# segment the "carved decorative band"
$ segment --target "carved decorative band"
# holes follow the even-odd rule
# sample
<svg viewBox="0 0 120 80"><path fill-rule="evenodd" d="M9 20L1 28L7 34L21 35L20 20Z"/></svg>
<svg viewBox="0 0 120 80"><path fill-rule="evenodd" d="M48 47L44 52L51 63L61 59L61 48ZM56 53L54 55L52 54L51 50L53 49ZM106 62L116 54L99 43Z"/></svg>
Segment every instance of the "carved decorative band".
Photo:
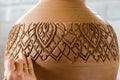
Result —
<svg viewBox="0 0 120 80"><path fill-rule="evenodd" d="M22 52L28 56L30 55L34 61L38 60L39 57L42 61L46 61L50 58L54 59L56 61L61 61L62 58L66 58L68 61L73 62L78 61L76 60L80 59L87 62L87 61L92 60L96 62L114 61L118 61L119 60L118 45L116 35L114 32L113 28L109 25L106 25L94 23L54 23L56 22L50 23L46 23L41 22L37 23L32 23L27 26L26 25L26 24L16 24L10 32L7 45L6 54L6 55L13 56L16 58L17 58L18 53Z"/></svg>

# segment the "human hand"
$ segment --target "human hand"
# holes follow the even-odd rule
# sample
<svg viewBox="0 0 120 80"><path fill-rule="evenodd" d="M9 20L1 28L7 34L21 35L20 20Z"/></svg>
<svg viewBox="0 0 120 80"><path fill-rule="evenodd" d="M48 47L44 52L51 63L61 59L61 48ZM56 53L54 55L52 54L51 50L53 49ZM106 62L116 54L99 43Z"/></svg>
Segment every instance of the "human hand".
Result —
<svg viewBox="0 0 120 80"><path fill-rule="evenodd" d="M5 76L5 80L36 80L36 76L35 75L32 61L30 57L27 57L26 59L25 55L24 55L20 53L19 56L20 57L16 60L12 59L12 58L5 61L5 70L4 74Z"/></svg>

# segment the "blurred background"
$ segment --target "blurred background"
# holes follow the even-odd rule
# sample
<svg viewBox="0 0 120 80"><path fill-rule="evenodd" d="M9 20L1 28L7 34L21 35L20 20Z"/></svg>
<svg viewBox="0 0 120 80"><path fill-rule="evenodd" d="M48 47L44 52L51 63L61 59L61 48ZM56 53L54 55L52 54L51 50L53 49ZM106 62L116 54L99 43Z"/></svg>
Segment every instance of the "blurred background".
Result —
<svg viewBox="0 0 120 80"><path fill-rule="evenodd" d="M3 78L4 65L3 62L4 58L4 54L5 44L7 39L8 33L11 28L13 24L14 23L24 14L35 5L38 1L39 0L0 0L0 80L4 79ZM86 4L90 7L96 12L103 18L109 22L113 27L115 29L119 42L119 46L120 44L120 0L86 0ZM119 80L120 80L120 72L119 70L118 79Z"/></svg>

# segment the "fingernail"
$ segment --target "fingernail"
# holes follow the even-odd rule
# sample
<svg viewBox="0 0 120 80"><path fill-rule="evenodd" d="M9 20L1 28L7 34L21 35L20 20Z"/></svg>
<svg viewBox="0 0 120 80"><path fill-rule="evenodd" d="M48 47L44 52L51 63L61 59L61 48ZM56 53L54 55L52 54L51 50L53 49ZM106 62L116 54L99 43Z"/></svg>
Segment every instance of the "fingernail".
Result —
<svg viewBox="0 0 120 80"><path fill-rule="evenodd" d="M29 58L28 56L27 59L31 60L30 56Z"/></svg>

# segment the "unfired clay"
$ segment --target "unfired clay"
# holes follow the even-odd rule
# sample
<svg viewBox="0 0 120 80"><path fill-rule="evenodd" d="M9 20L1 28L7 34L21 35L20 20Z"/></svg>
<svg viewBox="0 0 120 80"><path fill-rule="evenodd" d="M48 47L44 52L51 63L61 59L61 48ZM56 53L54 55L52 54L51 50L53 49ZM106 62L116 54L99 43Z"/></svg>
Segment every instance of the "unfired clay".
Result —
<svg viewBox="0 0 120 80"><path fill-rule="evenodd" d="M116 35L111 25L104 21L99 18L85 5L83 0L44 0L40 2L24 16L17 22L11 30L9 34L8 40L6 48L5 57L5 59L7 59L6 57L13 57L16 59L18 58L18 54L21 53L26 54L26 56L31 56L32 60L33 60L35 72L37 77L37 80L116 80L117 73L118 69L119 56L118 45Z"/></svg>

